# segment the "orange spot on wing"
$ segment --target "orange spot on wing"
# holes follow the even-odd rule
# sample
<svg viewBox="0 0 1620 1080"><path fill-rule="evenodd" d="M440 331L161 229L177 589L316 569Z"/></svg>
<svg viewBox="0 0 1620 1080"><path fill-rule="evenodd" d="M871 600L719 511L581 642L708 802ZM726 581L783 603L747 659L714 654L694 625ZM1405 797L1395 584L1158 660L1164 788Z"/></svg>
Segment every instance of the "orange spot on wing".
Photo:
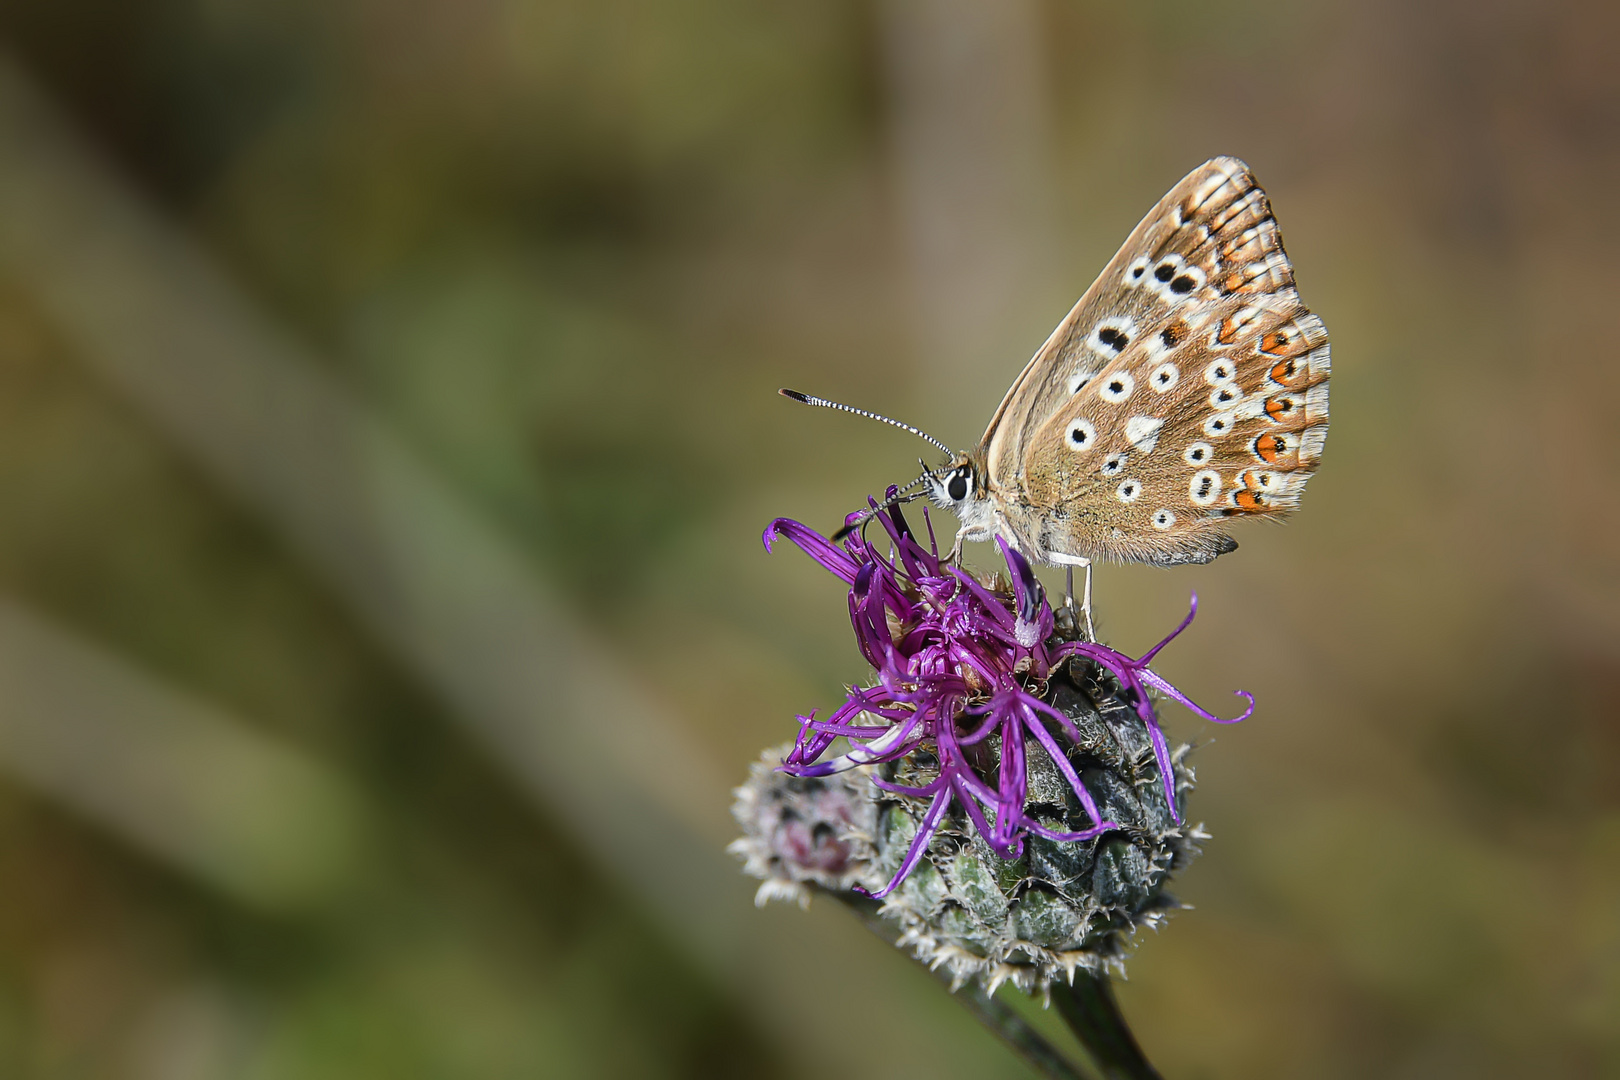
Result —
<svg viewBox="0 0 1620 1080"><path fill-rule="evenodd" d="M1297 366L1294 360L1288 359L1280 362L1273 366L1270 372L1270 378L1277 383L1286 384L1297 376Z"/></svg>
<svg viewBox="0 0 1620 1080"><path fill-rule="evenodd" d="M1235 318L1228 317L1222 321L1216 341L1224 345L1232 344L1235 340L1238 328Z"/></svg>
<svg viewBox="0 0 1620 1080"><path fill-rule="evenodd" d="M1243 511L1263 511L1267 508L1260 496L1251 491L1245 489L1235 492L1233 501L1236 508Z"/></svg>
<svg viewBox="0 0 1620 1080"><path fill-rule="evenodd" d="M1295 403L1289 399L1280 397L1268 400L1265 404L1265 410L1269 417L1276 420L1292 411Z"/></svg>
<svg viewBox="0 0 1620 1080"><path fill-rule="evenodd" d="M1279 441L1274 435L1267 433L1258 437L1253 444L1253 449L1257 456L1269 463L1275 463L1279 453Z"/></svg>
<svg viewBox="0 0 1620 1080"><path fill-rule="evenodd" d="M1260 351L1274 355L1284 355L1291 340L1288 334L1280 331L1273 331L1263 337L1260 347Z"/></svg>

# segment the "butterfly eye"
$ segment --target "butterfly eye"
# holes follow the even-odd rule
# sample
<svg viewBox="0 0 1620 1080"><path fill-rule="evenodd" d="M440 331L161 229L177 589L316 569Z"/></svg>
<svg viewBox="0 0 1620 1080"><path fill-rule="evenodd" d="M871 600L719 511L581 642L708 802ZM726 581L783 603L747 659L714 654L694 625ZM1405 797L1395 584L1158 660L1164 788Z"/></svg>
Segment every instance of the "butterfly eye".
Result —
<svg viewBox="0 0 1620 1080"><path fill-rule="evenodd" d="M1141 283L1146 276L1149 265L1148 259L1140 258L1129 265L1126 270L1124 279L1127 286L1133 287Z"/></svg>
<svg viewBox="0 0 1620 1080"><path fill-rule="evenodd" d="M1208 397L1211 408L1219 410L1223 409L1235 402L1241 395L1237 388L1231 385L1221 385Z"/></svg>
<svg viewBox="0 0 1620 1080"><path fill-rule="evenodd" d="M1184 460L1190 465L1197 467L1208 461L1213 453L1213 447L1207 442L1195 442L1188 447L1183 455Z"/></svg>
<svg viewBox="0 0 1620 1080"><path fill-rule="evenodd" d="M1077 451L1089 449L1095 440L1096 430L1093 424L1089 421L1083 419L1072 422L1067 433L1067 437L1070 447Z"/></svg>
<svg viewBox="0 0 1620 1080"><path fill-rule="evenodd" d="M1206 435L1212 437L1219 437L1230 433L1233 421L1232 413L1220 413L1209 417L1203 424L1203 430Z"/></svg>
<svg viewBox="0 0 1620 1080"><path fill-rule="evenodd" d="M1176 516L1168 509L1162 508L1154 513L1152 520L1152 524L1156 529L1167 530L1175 524Z"/></svg>
<svg viewBox="0 0 1620 1080"><path fill-rule="evenodd" d="M1221 359L1211 362L1206 368L1204 374L1205 381L1213 386L1233 380L1235 374L1234 365L1228 360Z"/></svg>
<svg viewBox="0 0 1620 1080"><path fill-rule="evenodd" d="M1160 282L1169 282L1175 276L1177 267L1174 261L1168 259L1159 264L1154 272L1154 277Z"/></svg>
<svg viewBox="0 0 1620 1080"><path fill-rule="evenodd" d="M1122 471L1124 462L1124 455L1115 453L1110 455L1106 458L1099 471L1105 475L1115 475Z"/></svg>
<svg viewBox="0 0 1620 1080"><path fill-rule="evenodd" d="M1127 503L1134 502L1141 494L1141 485L1137 480L1128 479L1121 482L1116 491L1116 497L1121 501Z"/></svg>
<svg viewBox="0 0 1620 1080"><path fill-rule="evenodd" d="M947 493L952 502L961 502L966 498L969 488L968 476L961 470L952 475L947 485Z"/></svg>

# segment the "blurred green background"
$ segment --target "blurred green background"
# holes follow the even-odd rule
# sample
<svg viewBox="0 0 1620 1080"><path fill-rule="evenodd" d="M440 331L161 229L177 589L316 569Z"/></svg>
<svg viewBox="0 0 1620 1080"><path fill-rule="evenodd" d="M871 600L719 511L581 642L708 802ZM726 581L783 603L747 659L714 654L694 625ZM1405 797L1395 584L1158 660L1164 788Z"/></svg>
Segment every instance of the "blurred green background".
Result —
<svg viewBox="0 0 1620 1080"><path fill-rule="evenodd" d="M1174 1077L1620 1077L1620 301L1620 9L1611 3L950 0L7 0L0 12L0 1076L36 1078L975 1077L1028 1075L911 965L833 909L755 911L725 845L730 784L859 671L836 584L794 552L763 553L759 530L780 513L828 527L867 493L912 475L919 446L889 429L789 406L772 393L787 384L907 417L956 446L974 441L1003 389L1145 210L1185 171L1215 153L1244 156L1271 193L1305 297L1334 334L1334 424L1324 467L1295 523L1244 532L1241 551L1201 569L1103 568L1097 598L1103 636L1135 653L1172 626L1196 588L1204 613L1158 666L1207 705L1256 692L1254 720L1221 732L1167 709L1172 733L1203 742L1193 809L1215 836L1177 891L1196 907L1143 944L1120 995L1151 1057Z"/></svg>

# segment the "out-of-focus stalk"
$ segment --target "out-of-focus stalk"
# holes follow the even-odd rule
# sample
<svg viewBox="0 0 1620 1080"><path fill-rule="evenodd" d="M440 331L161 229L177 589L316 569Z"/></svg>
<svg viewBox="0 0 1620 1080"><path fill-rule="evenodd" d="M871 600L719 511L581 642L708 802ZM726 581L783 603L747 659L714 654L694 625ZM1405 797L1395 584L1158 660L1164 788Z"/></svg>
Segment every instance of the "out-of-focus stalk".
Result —
<svg viewBox="0 0 1620 1080"><path fill-rule="evenodd" d="M1081 971L1076 973L1073 984L1052 986L1051 999L1062 1017L1096 1062L1104 1077L1110 1080L1161 1080L1160 1075L1147 1060L1120 1012L1107 975Z"/></svg>

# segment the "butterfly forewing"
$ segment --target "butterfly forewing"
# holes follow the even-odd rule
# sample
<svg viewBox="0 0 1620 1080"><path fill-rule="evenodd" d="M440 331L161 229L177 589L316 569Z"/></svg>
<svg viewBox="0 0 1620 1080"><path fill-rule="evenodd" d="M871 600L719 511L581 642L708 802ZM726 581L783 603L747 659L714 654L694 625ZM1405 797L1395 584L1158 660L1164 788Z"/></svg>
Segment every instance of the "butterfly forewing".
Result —
<svg viewBox="0 0 1620 1080"><path fill-rule="evenodd" d="M1234 516L1275 516L1293 508L1322 451L1327 421L1328 344L1324 325L1301 304L1268 199L1241 161L1220 157L1195 170L1160 200L1015 383L981 443L990 486L1008 518L1043 552L1167 563L1209 560L1232 546L1221 529Z"/></svg>

